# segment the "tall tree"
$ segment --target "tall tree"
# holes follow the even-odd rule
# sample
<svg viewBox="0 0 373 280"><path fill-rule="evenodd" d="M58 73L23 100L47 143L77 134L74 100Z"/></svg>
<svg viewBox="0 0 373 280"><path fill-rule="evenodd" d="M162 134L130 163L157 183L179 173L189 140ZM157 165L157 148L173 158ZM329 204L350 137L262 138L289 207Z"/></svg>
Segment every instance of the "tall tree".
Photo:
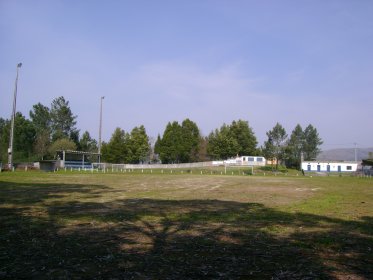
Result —
<svg viewBox="0 0 373 280"><path fill-rule="evenodd" d="M40 103L33 105L33 108L29 113L31 121L34 126L37 133L43 132L47 131L50 132L51 126L51 117L49 108L45 106Z"/></svg>
<svg viewBox="0 0 373 280"><path fill-rule="evenodd" d="M52 140L54 141L61 138L67 138L74 139L74 141L77 141L76 136L77 131L79 131L75 128L76 122L76 116L74 116L69 106L69 102L65 100L63 96L56 98L52 101L50 112L51 120L52 136Z"/></svg>
<svg viewBox="0 0 373 280"><path fill-rule="evenodd" d="M150 147L149 138L143 125L139 126L141 127L136 127L131 131L128 145L125 145L129 148L128 155L128 162L137 164L138 163L142 163L146 161L146 160L149 156L150 151Z"/></svg>
<svg viewBox="0 0 373 280"><path fill-rule="evenodd" d="M48 153L48 149L50 145L51 141L51 121L50 112L49 108L45 106L40 103L33 105L33 109L29 113L31 121L35 129L36 133L36 137L34 145L34 153L38 159L43 159Z"/></svg>
<svg viewBox="0 0 373 280"><path fill-rule="evenodd" d="M31 122L27 119L20 113L18 112L15 119L14 143L13 150L14 148L14 159L21 161L33 161L33 144L35 140L35 130Z"/></svg>
<svg viewBox="0 0 373 280"><path fill-rule="evenodd" d="M197 161L198 156L197 158L199 148L200 138L200 132L198 127L196 123L188 119L186 119L182 122L181 127L182 138L181 145L181 152L180 159L181 157L181 162L193 162Z"/></svg>
<svg viewBox="0 0 373 280"><path fill-rule="evenodd" d="M103 160L104 160L111 163L125 163L126 160L128 156L127 150L126 143L128 143L129 134L125 133L124 130L123 130L118 127L115 130L111 137L110 141L106 144L105 145L105 149L103 146L102 152L102 156Z"/></svg>
<svg viewBox="0 0 373 280"><path fill-rule="evenodd" d="M266 141L264 141L264 145L262 148L262 153L263 155L266 159L271 161L272 168L273 170L273 162L277 160L276 159L275 147L271 138L270 138Z"/></svg>
<svg viewBox="0 0 373 280"><path fill-rule="evenodd" d="M6 126L7 120L4 119L0 117L0 162L4 162L6 161L7 149L8 148L3 147L3 142L5 142L4 137L5 139L6 128L5 130Z"/></svg>
<svg viewBox="0 0 373 280"><path fill-rule="evenodd" d="M78 150L81 150L80 143L80 138L79 133L81 132L77 129L73 129L70 133L69 138L71 140L76 144Z"/></svg>
<svg viewBox="0 0 373 280"><path fill-rule="evenodd" d="M242 156L245 155L257 155L257 140L253 131L248 122L241 120L233 121L230 126L225 124L218 130L217 128L215 131L211 132L208 138L207 151L210 157L214 159L226 159L238 155Z"/></svg>
<svg viewBox="0 0 373 280"><path fill-rule="evenodd" d="M79 146L82 151L87 152L97 152L97 141L94 139L92 139L88 131L85 131L79 141Z"/></svg>
<svg viewBox="0 0 373 280"><path fill-rule="evenodd" d="M200 134L199 129L196 123L188 119L184 119L181 125L176 121L168 123L163 134L162 139L158 134L158 137L154 147L154 151L158 154L163 164L164 163L179 163L194 162L198 160L198 155L200 140Z"/></svg>
<svg viewBox="0 0 373 280"><path fill-rule="evenodd" d="M208 141L208 137L200 137L198 148L198 152L196 161L201 162L209 161L210 159L210 158L207 151Z"/></svg>
<svg viewBox="0 0 373 280"><path fill-rule="evenodd" d="M10 129L10 120L0 118L0 161L4 163L6 163L8 158L9 137Z"/></svg>
<svg viewBox="0 0 373 280"><path fill-rule="evenodd" d="M268 138L268 148L271 149L271 152L276 160L276 170L278 169L278 165L279 161L283 161L284 159L286 144L287 135L286 131L282 126L281 124L277 123L276 124L272 130L268 131L266 134Z"/></svg>
<svg viewBox="0 0 373 280"><path fill-rule="evenodd" d="M209 134L208 138L207 151L209 155L212 159L226 159L234 156L238 154L240 150L240 146L234 136L230 131L230 127L225 124L219 130L217 129Z"/></svg>
<svg viewBox="0 0 373 280"><path fill-rule="evenodd" d="M321 138L320 138L316 128L315 128L310 124L305 128L304 133L304 152L303 150L304 156L304 160L315 160L318 155L321 151L320 146L323 142Z"/></svg>
<svg viewBox="0 0 373 280"><path fill-rule="evenodd" d="M34 127L31 122L31 121L26 119L20 112L17 112L15 117L14 130L13 156L14 161L29 161L33 160L33 144L35 140L35 135L36 135ZM1 143L0 143L2 158L3 161L6 161L7 157L7 151L9 146L10 132L11 123L10 120L7 120L2 123Z"/></svg>
<svg viewBox="0 0 373 280"><path fill-rule="evenodd" d="M50 134L49 132L45 130L46 131L41 131L36 134L36 138L34 144L34 148L33 146L34 153L37 159L44 159L44 157L48 155L49 148L51 144L50 138Z"/></svg>
<svg viewBox="0 0 373 280"><path fill-rule="evenodd" d="M157 139L154 145L154 153L158 155L160 155L162 148L162 140L160 135L158 133Z"/></svg>
<svg viewBox="0 0 373 280"><path fill-rule="evenodd" d="M304 148L304 133L300 124L297 124L297 125L292 132L288 141L287 146L286 152L287 154L287 165L300 169L301 165L301 155Z"/></svg>
<svg viewBox="0 0 373 280"><path fill-rule="evenodd" d="M257 140L252 129L249 125L248 121L239 120L237 121L233 121L229 128L231 136L237 141L239 149L238 151L238 155L242 156L247 155L256 155L257 147L256 149L257 144Z"/></svg>
<svg viewBox="0 0 373 280"><path fill-rule="evenodd" d="M162 137L160 151L159 155L162 163L180 163L182 158L181 156L182 152L182 129L178 122L175 121L171 123L168 123Z"/></svg>

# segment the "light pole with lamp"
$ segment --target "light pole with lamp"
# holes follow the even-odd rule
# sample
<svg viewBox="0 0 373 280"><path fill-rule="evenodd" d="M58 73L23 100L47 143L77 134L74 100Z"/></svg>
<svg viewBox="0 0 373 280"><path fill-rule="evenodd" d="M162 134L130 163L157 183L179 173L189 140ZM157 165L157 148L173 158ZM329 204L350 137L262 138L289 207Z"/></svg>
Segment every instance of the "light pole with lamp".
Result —
<svg viewBox="0 0 373 280"><path fill-rule="evenodd" d="M8 167L11 171L13 168L13 153L14 133L14 129L16 113L16 107L17 89L18 77L19 69L22 65L22 63L18 63L17 66L16 78L15 83L14 93L13 104L12 115L11 122L10 139L8 151Z"/></svg>
<svg viewBox="0 0 373 280"><path fill-rule="evenodd" d="M102 125L102 107L104 96L102 96L100 100L100 115L99 132L99 139L98 148L99 160L99 164L101 161L101 141Z"/></svg>

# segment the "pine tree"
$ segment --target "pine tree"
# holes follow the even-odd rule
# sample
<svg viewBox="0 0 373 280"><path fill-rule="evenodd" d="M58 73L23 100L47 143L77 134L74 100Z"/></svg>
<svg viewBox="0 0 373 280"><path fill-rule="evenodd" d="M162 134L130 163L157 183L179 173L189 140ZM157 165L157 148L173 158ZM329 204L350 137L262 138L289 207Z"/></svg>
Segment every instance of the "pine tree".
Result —
<svg viewBox="0 0 373 280"><path fill-rule="evenodd" d="M310 124L305 128L304 133L304 159L307 160L315 160L318 155L321 151L319 147L323 142L319 136L319 135L316 128L315 128Z"/></svg>
<svg viewBox="0 0 373 280"><path fill-rule="evenodd" d="M239 153L240 147L237 141L234 137L230 130L229 126L224 123L220 130L217 129L208 136L208 140L207 151L209 155L212 159L226 159L234 156Z"/></svg>
<svg viewBox="0 0 373 280"><path fill-rule="evenodd" d="M69 106L69 102L65 100L63 96L56 98L52 101L50 112L51 121L52 137L52 141L62 138L68 138L73 139L76 143L78 139L77 135L78 131L75 127L76 123L76 119L77 117L73 115L71 110Z"/></svg>
<svg viewBox="0 0 373 280"><path fill-rule="evenodd" d="M102 156L105 161L112 163L125 163L125 159L126 159L128 155L126 147L126 143L128 138L128 134L126 134L123 130L118 127L115 130L111 137L110 141L106 144L104 149L102 149Z"/></svg>
<svg viewBox="0 0 373 280"><path fill-rule="evenodd" d="M88 152L97 152L97 141L94 139L92 139L88 131L85 131L79 141L79 147L81 151Z"/></svg>
<svg viewBox="0 0 373 280"><path fill-rule="evenodd" d="M297 124L297 125L292 132L290 136L290 138L288 142L286 151L287 155L287 165L293 167L295 167L299 169L301 168L301 155L303 151L305 142L304 139L304 133L300 124Z"/></svg>
<svg viewBox="0 0 373 280"><path fill-rule="evenodd" d="M237 141L239 147L238 154L239 156L250 155L256 155L256 152L257 140L252 129L249 125L248 121L239 120L237 121L233 121L229 128L231 136Z"/></svg>
<svg viewBox="0 0 373 280"><path fill-rule="evenodd" d="M145 162L149 155L150 149L150 147L149 138L143 125L139 126L141 127L136 127L131 131L130 136L129 142L127 146L130 151L129 150L129 155L128 162L138 164L136 163L141 163Z"/></svg>
<svg viewBox="0 0 373 280"><path fill-rule="evenodd" d="M199 148L200 138L200 133L197 124L192 121L188 119L186 119L182 122L181 129L182 137L181 146L181 150L180 161L183 162L194 162L197 160L197 156Z"/></svg>
<svg viewBox="0 0 373 280"><path fill-rule="evenodd" d="M269 150L265 153L272 154L272 157L276 159L276 170L278 170L278 165L279 161L283 161L284 159L286 144L287 135L286 131L282 126L281 124L277 123L276 124L272 130L271 130L266 133L268 138L267 144L266 144Z"/></svg>

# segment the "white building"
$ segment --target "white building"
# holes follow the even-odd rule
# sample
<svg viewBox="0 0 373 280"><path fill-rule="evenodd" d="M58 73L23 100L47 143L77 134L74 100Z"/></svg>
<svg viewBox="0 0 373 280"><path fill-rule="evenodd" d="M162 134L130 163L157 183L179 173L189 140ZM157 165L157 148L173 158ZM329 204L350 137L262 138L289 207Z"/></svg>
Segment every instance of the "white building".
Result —
<svg viewBox="0 0 373 280"><path fill-rule="evenodd" d="M322 161L324 162L318 161L306 161L302 162L302 169L306 172L356 172L357 170L358 163L354 162L335 162L329 161L331 162Z"/></svg>
<svg viewBox="0 0 373 280"><path fill-rule="evenodd" d="M239 157L228 159L224 161L213 161L212 164L216 166L219 165L230 165L249 166L265 166L266 164L266 160L264 157L260 156L242 156L240 157Z"/></svg>

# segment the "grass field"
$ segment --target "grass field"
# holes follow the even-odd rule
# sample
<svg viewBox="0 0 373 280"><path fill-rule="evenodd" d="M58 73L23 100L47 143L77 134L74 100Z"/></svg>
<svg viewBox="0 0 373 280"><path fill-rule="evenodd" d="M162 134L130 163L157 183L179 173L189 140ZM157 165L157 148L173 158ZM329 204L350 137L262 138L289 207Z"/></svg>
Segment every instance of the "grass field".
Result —
<svg viewBox="0 0 373 280"><path fill-rule="evenodd" d="M182 174L105 174L17 172L13 173L3 172L0 176L0 279L231 279L373 279L373 179L350 177L244 176Z"/></svg>

